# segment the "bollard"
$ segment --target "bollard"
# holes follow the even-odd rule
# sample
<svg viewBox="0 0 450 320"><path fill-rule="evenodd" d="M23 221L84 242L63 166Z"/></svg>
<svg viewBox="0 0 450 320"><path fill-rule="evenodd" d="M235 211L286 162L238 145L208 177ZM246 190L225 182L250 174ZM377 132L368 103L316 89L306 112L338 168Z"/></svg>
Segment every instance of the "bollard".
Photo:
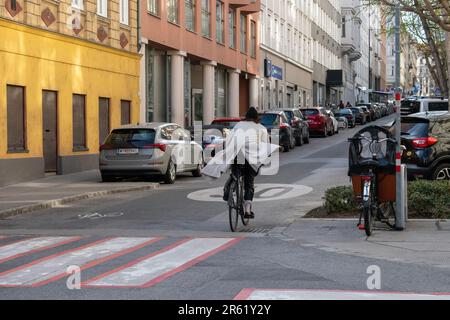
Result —
<svg viewBox="0 0 450 320"><path fill-rule="evenodd" d="M400 187L401 198L400 196L401 201L400 206L396 207L401 209L400 210L396 210L396 223L395 228L399 231L403 231L406 227L406 223L408 219L408 193L407 189L408 185L407 173L407 169L406 165L402 165L401 168L401 189Z"/></svg>

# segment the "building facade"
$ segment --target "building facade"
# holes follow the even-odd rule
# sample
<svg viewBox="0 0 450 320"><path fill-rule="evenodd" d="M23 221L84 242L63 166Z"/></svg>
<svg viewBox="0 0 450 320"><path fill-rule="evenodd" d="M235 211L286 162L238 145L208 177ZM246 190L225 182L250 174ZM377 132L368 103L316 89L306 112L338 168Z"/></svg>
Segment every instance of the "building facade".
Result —
<svg viewBox="0 0 450 320"><path fill-rule="evenodd" d="M341 24L342 20L341 15L341 0L322 0L320 1L306 1L311 8L312 14L312 28L311 32L313 40L313 48L312 52L313 60L313 98L312 104L315 106L319 105L324 106L328 104L337 104L341 98L342 94L343 83L338 86L334 86L327 84L327 78L329 70L342 70L341 55Z"/></svg>
<svg viewBox="0 0 450 320"><path fill-rule="evenodd" d="M418 89L417 96L434 96L436 92L437 87L433 77L430 71L429 66L432 64L427 64L426 58L421 54L417 59L417 79Z"/></svg>
<svg viewBox="0 0 450 320"><path fill-rule="evenodd" d="M282 1L262 0L261 7L261 34L260 39L261 57L259 65L262 74L260 83L259 106L265 110L281 107L305 107L312 105L312 75L313 69L312 51L311 18L313 5L311 1L298 1L286 0Z"/></svg>
<svg viewBox="0 0 450 320"><path fill-rule="evenodd" d="M208 124L216 117L230 116L235 117L244 115L249 106L257 106L258 102L259 20L260 2L248 0L187 0L183 1L171 0L145 0L140 2L141 42L141 82L140 86L141 106L141 122L164 121L177 123L183 126L192 126L196 120Z"/></svg>
<svg viewBox="0 0 450 320"><path fill-rule="evenodd" d="M98 167L98 151L110 128L139 120L139 56L137 52L137 0L62 0L58 1L42 0L7 0L0 3L0 131L0 186L43 177L46 172L65 174Z"/></svg>

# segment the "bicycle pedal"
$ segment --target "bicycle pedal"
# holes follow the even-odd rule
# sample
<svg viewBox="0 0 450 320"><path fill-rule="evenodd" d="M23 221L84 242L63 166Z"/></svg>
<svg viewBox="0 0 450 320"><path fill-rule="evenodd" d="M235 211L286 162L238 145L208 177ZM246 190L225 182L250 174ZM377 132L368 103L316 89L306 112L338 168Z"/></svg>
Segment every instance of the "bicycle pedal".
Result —
<svg viewBox="0 0 450 320"><path fill-rule="evenodd" d="M359 224L358 227L359 230L365 230L365 226L363 224Z"/></svg>

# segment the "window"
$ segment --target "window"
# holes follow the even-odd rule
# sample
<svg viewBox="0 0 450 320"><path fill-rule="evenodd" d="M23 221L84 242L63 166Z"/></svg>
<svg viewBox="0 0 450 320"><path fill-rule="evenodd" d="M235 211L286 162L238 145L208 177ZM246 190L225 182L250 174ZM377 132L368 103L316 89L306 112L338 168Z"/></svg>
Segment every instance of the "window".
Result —
<svg viewBox="0 0 450 320"><path fill-rule="evenodd" d="M344 16L342 19L342 37L345 38L346 36L346 19Z"/></svg>
<svg viewBox="0 0 450 320"><path fill-rule="evenodd" d="M168 0L167 5L168 3L168 21L173 23L178 24L179 22L179 10L178 3L179 5L179 0Z"/></svg>
<svg viewBox="0 0 450 320"><path fill-rule="evenodd" d="M211 34L210 27L210 18L211 14L210 9L210 0L202 0L202 35L206 37L210 38Z"/></svg>
<svg viewBox="0 0 450 320"><path fill-rule="evenodd" d="M242 53L246 53L247 51L247 19L245 15L241 14L240 19L240 49Z"/></svg>
<svg viewBox="0 0 450 320"><path fill-rule="evenodd" d="M149 13L159 16L159 0L147 0L148 8Z"/></svg>
<svg viewBox="0 0 450 320"><path fill-rule="evenodd" d="M103 16L103 17L107 17L107 0L97 0L97 14Z"/></svg>
<svg viewBox="0 0 450 320"><path fill-rule="evenodd" d="M224 42L224 19L223 4L221 1L217 0L216 3L216 41L223 44Z"/></svg>
<svg viewBox="0 0 450 320"><path fill-rule="evenodd" d="M121 100L121 123L122 125L126 125L131 123L131 102L126 100Z"/></svg>
<svg viewBox="0 0 450 320"><path fill-rule="evenodd" d="M257 47L256 40L256 22L252 20L251 21L251 44L250 51L251 57L256 58L256 49L257 51L256 45Z"/></svg>
<svg viewBox="0 0 450 320"><path fill-rule="evenodd" d="M195 31L195 0L185 0L185 18L186 28L191 31Z"/></svg>
<svg viewBox="0 0 450 320"><path fill-rule="evenodd" d="M230 40L229 47L235 49L236 47L236 12L234 9L230 8L229 9L229 42Z"/></svg>
<svg viewBox="0 0 450 320"><path fill-rule="evenodd" d="M83 0L72 0L72 7L78 9L83 10L84 6L83 5Z"/></svg>
<svg viewBox="0 0 450 320"><path fill-rule="evenodd" d="M106 139L109 134L110 130L110 125L109 106L110 102L109 98L99 98L99 143L102 144Z"/></svg>
<svg viewBox="0 0 450 320"><path fill-rule="evenodd" d="M74 94L72 104L73 102L73 151L86 151L86 130L85 99L85 95Z"/></svg>
<svg viewBox="0 0 450 320"><path fill-rule="evenodd" d="M126 25L130 24L129 23L129 0L120 0L120 23Z"/></svg>
<svg viewBox="0 0 450 320"><path fill-rule="evenodd" d="M26 143L25 139L26 135L25 130L26 130L25 123L25 88L18 86L7 85L7 128L8 152L20 152L26 150Z"/></svg>

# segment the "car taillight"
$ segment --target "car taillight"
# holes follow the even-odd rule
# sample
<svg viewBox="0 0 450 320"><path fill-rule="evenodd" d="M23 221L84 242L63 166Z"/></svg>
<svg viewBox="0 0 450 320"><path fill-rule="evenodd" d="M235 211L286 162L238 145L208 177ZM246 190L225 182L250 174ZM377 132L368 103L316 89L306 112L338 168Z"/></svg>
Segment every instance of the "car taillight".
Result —
<svg viewBox="0 0 450 320"><path fill-rule="evenodd" d="M150 144L152 145L148 145L144 146L144 149L158 149L164 152L166 151L167 145L163 144Z"/></svg>
<svg viewBox="0 0 450 320"><path fill-rule="evenodd" d="M104 150L111 150L114 148L109 144L102 144L99 149L100 152Z"/></svg>
<svg viewBox="0 0 450 320"><path fill-rule="evenodd" d="M438 142L438 139L433 137L428 137L426 138L422 138L414 139L413 138L412 143L415 148L425 148L430 147L434 145Z"/></svg>
<svg viewBox="0 0 450 320"><path fill-rule="evenodd" d="M288 125L284 123L281 123L280 125L280 129L287 129L288 127Z"/></svg>

